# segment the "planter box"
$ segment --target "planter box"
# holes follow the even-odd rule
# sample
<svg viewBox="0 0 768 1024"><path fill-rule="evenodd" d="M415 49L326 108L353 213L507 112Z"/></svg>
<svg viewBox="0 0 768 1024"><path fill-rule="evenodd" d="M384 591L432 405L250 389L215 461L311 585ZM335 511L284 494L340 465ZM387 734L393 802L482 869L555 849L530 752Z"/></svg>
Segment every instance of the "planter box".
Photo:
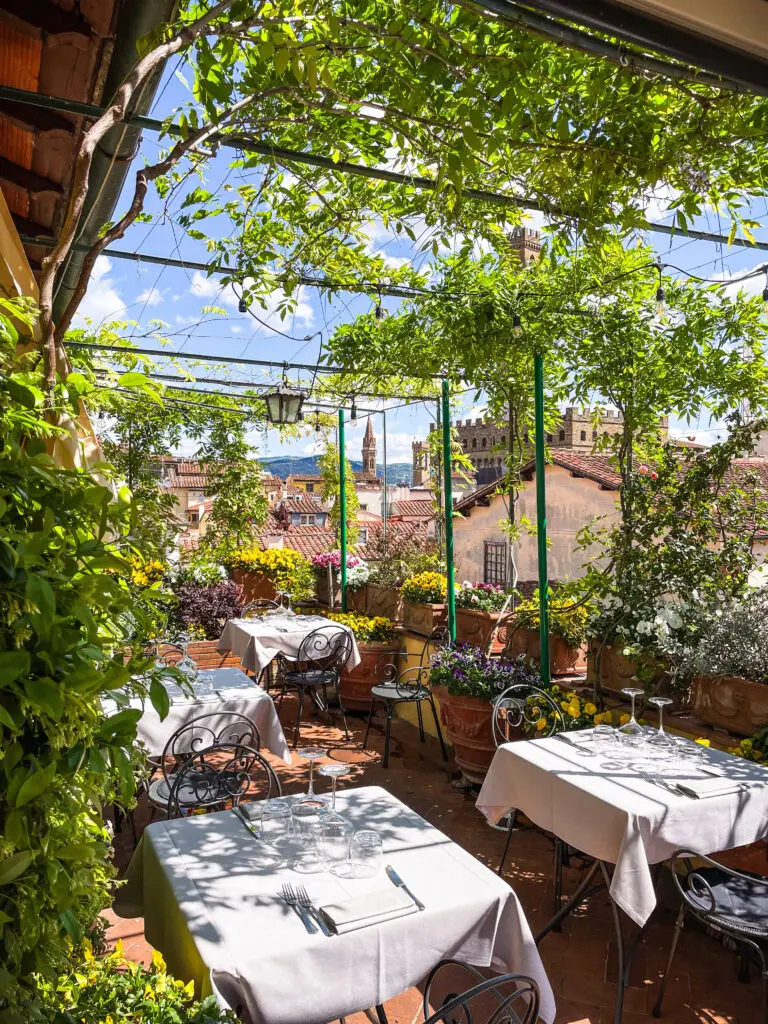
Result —
<svg viewBox="0 0 768 1024"><path fill-rule="evenodd" d="M348 611L355 612L360 615L366 615L367 602L366 597L365 587L354 590L347 589L347 603Z"/></svg>
<svg viewBox="0 0 768 1024"><path fill-rule="evenodd" d="M445 729L448 739L454 750L454 757L463 775L472 783L482 783L489 768L496 750L492 727L492 705L489 701L474 697L460 697L451 695L444 686L433 687L433 692L439 703L441 722Z"/></svg>
<svg viewBox="0 0 768 1024"><path fill-rule="evenodd" d="M587 664L585 647L571 648L560 636L550 633L549 638L550 672L552 676L568 675L585 671ZM509 626L505 654L509 657L515 658L522 654L533 663L539 665L541 658L539 631L523 627L516 628Z"/></svg>
<svg viewBox="0 0 768 1024"><path fill-rule="evenodd" d="M330 608L332 607L330 598L331 594L329 587L327 569L316 573L316 590L318 601ZM341 593L340 586L334 573L333 579L334 581L334 599L333 606L334 610L340 607L341 601Z"/></svg>
<svg viewBox="0 0 768 1024"><path fill-rule="evenodd" d="M242 587L242 600L244 605L259 598L265 598L271 600L277 600L277 592L272 582L262 575L257 573L248 572L242 569L237 568L230 570L230 578L237 584Z"/></svg>
<svg viewBox="0 0 768 1024"><path fill-rule="evenodd" d="M463 608L456 608L456 639L458 643L469 643L484 650L488 648L493 630L498 617L498 613L486 612Z"/></svg>
<svg viewBox="0 0 768 1024"><path fill-rule="evenodd" d="M399 646L394 642L389 643L358 643L361 660L360 664L353 669L345 668L341 676L340 689L340 699L345 709L350 710L369 711L371 700L371 688L385 679L384 674L377 678L375 674L377 662L381 658L383 663L391 662L398 668Z"/></svg>
<svg viewBox="0 0 768 1024"><path fill-rule="evenodd" d="M400 592L397 588L387 587L369 583L365 587L366 614L371 617L383 616L394 621L401 621L403 617L403 611L404 603Z"/></svg>
<svg viewBox="0 0 768 1024"><path fill-rule="evenodd" d="M592 641L589 647L587 658L587 683L598 686L602 690L613 692L620 695L623 688L640 684L650 691L656 692L669 682L669 676L663 664L651 658L630 658L624 655L621 647L611 644L601 644L597 641Z"/></svg>
<svg viewBox="0 0 768 1024"><path fill-rule="evenodd" d="M403 623L406 629L414 633L427 637L438 627L447 624L447 604L415 604L405 601L403 605Z"/></svg>
<svg viewBox="0 0 768 1024"><path fill-rule="evenodd" d="M694 711L704 722L740 736L750 736L760 729L768 725L768 685L737 677L699 677L694 680L692 690Z"/></svg>

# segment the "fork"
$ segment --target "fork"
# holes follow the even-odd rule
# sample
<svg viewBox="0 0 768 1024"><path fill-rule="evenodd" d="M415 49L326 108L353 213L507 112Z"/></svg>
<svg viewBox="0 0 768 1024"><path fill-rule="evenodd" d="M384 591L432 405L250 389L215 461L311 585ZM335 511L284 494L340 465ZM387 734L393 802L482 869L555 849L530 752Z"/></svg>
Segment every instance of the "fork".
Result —
<svg viewBox="0 0 768 1024"><path fill-rule="evenodd" d="M317 911L313 905L306 889L302 884L297 887L297 896L299 904L308 914L310 914L319 925L323 933L327 937L333 937L333 933L324 920L321 914Z"/></svg>
<svg viewBox="0 0 768 1024"><path fill-rule="evenodd" d="M298 896L290 884L284 884L278 894L281 899L291 908L297 913L309 934L315 934L317 930L304 906L300 904Z"/></svg>

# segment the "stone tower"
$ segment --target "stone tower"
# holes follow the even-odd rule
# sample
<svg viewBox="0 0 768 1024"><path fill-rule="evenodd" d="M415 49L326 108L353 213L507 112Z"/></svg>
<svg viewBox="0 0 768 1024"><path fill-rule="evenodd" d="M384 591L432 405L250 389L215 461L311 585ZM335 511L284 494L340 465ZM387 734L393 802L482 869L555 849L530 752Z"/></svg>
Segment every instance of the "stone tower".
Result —
<svg viewBox="0 0 768 1024"><path fill-rule="evenodd" d="M362 445L362 455L363 473L368 476L376 477L376 440L373 431L371 420L369 415Z"/></svg>
<svg viewBox="0 0 768 1024"><path fill-rule="evenodd" d="M520 227L514 227L506 237L510 248L524 264L539 258L541 247L540 232L535 229Z"/></svg>
<svg viewBox="0 0 768 1024"><path fill-rule="evenodd" d="M413 487L428 486L430 481L429 443L425 441L412 441L413 463Z"/></svg>

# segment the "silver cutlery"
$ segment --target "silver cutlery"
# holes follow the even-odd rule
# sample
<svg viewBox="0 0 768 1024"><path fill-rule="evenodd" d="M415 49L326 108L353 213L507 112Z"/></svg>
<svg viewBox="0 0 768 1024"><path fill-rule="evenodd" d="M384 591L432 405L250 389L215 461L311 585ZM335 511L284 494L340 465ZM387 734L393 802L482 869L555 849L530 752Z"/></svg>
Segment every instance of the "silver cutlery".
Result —
<svg viewBox="0 0 768 1024"><path fill-rule="evenodd" d="M649 783L660 787L675 795L684 795L690 798L690 794L682 792L674 783L668 782L657 775L655 776L647 772L640 772L639 775L645 781Z"/></svg>
<svg viewBox="0 0 768 1024"><path fill-rule="evenodd" d="M399 875L390 865L385 866L385 872L394 885L402 889L407 894L417 907L419 911L425 910L425 906L412 892L403 881Z"/></svg>
<svg viewBox="0 0 768 1024"><path fill-rule="evenodd" d="M298 885L296 892L299 905L306 910L317 923L325 936L331 937L335 934L329 927L317 909L313 905L306 889L303 885Z"/></svg>
<svg viewBox="0 0 768 1024"><path fill-rule="evenodd" d="M304 907L300 904L298 896L290 884L284 884L277 895L301 918L306 930L310 934L317 934L317 929L312 922L310 916Z"/></svg>
<svg viewBox="0 0 768 1024"><path fill-rule="evenodd" d="M249 832L257 839L261 839L261 833L245 815L236 804L232 809L232 810L235 815Z"/></svg>

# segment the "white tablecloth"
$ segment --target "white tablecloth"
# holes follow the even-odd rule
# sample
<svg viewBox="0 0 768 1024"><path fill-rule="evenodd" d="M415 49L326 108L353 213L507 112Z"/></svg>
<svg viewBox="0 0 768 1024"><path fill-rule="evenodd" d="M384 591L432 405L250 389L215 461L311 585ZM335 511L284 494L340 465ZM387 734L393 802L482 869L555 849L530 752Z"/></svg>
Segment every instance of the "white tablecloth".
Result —
<svg viewBox="0 0 768 1024"><path fill-rule="evenodd" d="M258 674L281 652L289 661L296 661L302 640L316 630L322 628L329 633L333 630L343 630L351 635L352 645L350 656L346 664L351 669L357 666L361 659L354 635L349 628L324 617L315 615L298 615L294 617L268 615L250 619L234 619L227 622L218 644L218 652L223 653L230 651L239 657L244 668Z"/></svg>
<svg viewBox="0 0 768 1024"><path fill-rule="evenodd" d="M418 983L439 960L450 955L474 964L533 977L541 989L541 1018L552 1024L555 1014L554 998L526 919L515 894L502 879L379 786L339 791L337 809L359 828L373 828L383 836L384 864L391 864L426 906L425 911L331 938L306 933L299 918L275 896L283 882L305 884L316 907L392 885L382 870L375 878L345 880L329 873L298 875L265 843L252 837L231 811L151 824L145 831L129 866L126 886L119 890L115 909L121 916L144 916L146 937L164 954L171 970L182 979L194 978L204 992L210 990L210 977L230 1005L243 1005L252 1024L322 1024L388 1000Z"/></svg>
<svg viewBox="0 0 768 1024"><path fill-rule="evenodd" d="M167 716L163 721L147 699L137 729L137 738L145 744L151 755L161 755L169 738L180 728L193 719L203 715L237 713L249 719L259 730L261 744L286 763L291 765L291 755L272 698L237 667L201 670L195 684L196 699L179 694L171 699L171 705ZM210 679L213 691L210 695L203 694L203 679ZM103 701L105 713L114 713L118 708L110 701ZM143 704L138 698L131 701L131 707L141 708ZM208 724L215 730L217 722L212 719ZM189 732L190 743L194 735ZM221 726L226 725L223 716Z"/></svg>
<svg viewBox="0 0 768 1024"><path fill-rule="evenodd" d="M492 824L514 808L580 851L615 865L610 892L615 902L639 925L644 924L655 907L656 897L649 865L663 861L683 847L706 855L748 844L768 835L768 772L759 766L714 749L706 751L705 766L745 784L738 793L697 800L643 780L629 761L626 766L593 749L590 731L567 734L584 744L584 752L557 738L508 743L498 748L476 803ZM683 770L668 780L703 777L702 772Z"/></svg>

